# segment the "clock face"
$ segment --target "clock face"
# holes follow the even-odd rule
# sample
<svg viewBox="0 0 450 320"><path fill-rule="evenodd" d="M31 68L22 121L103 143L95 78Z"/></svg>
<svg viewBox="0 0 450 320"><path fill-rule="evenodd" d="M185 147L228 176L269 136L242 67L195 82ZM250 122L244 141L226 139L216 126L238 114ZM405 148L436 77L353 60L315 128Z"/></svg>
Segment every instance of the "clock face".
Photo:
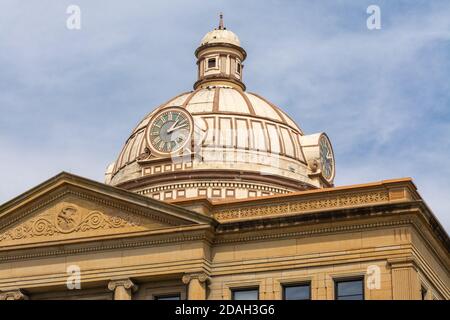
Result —
<svg viewBox="0 0 450 320"><path fill-rule="evenodd" d="M190 138L192 129L193 127L191 118L188 112L183 109L176 107L165 109L156 114L151 121L148 132L147 137L151 147L155 151L162 154L175 152L182 148Z"/></svg>
<svg viewBox="0 0 450 320"><path fill-rule="evenodd" d="M327 180L331 180L333 178L334 170L334 159L332 150L331 145L329 141L326 137L322 136L319 141L320 155L321 165L323 177Z"/></svg>

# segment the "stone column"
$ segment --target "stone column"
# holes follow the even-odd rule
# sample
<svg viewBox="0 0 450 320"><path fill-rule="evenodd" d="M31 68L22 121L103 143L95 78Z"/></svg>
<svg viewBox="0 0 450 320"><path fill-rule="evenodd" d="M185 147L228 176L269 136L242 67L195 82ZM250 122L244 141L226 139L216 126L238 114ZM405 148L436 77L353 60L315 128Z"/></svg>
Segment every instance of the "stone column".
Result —
<svg viewBox="0 0 450 320"><path fill-rule="evenodd" d="M182 279L183 283L187 285L187 300L206 300L206 290L207 282L209 278L204 272L199 274L188 274L184 275Z"/></svg>
<svg viewBox="0 0 450 320"><path fill-rule="evenodd" d="M129 279L121 279L117 280L111 280L108 284L108 289L114 292L114 300L131 300L132 298L132 293L136 291L139 288Z"/></svg>
<svg viewBox="0 0 450 320"><path fill-rule="evenodd" d="M413 258L401 258L399 259L388 259L388 263L391 269L392 286L393 300L421 300L421 286L417 270L416 264Z"/></svg>
<svg viewBox="0 0 450 320"><path fill-rule="evenodd" d="M23 293L20 289L16 290L10 291L0 293L0 300L28 300L28 296Z"/></svg>

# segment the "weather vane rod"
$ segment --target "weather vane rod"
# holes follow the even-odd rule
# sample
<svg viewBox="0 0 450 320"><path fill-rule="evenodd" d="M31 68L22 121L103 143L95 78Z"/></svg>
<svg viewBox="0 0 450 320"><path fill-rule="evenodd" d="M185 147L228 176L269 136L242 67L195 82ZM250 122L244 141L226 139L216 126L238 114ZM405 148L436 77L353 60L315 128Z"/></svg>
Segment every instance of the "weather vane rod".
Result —
<svg viewBox="0 0 450 320"><path fill-rule="evenodd" d="M224 27L223 18L223 14L221 11L220 16L219 27L219 31L220 30L226 29Z"/></svg>

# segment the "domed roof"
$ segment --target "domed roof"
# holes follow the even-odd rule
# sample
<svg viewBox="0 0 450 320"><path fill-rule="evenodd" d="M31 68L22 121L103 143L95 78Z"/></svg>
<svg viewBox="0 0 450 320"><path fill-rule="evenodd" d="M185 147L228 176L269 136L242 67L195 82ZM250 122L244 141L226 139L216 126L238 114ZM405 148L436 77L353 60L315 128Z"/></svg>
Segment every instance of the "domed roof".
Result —
<svg viewBox="0 0 450 320"><path fill-rule="evenodd" d="M244 198L284 193L332 185L334 177L334 163L333 152L327 136L322 133L306 136L288 114L258 94L247 92L242 79L246 54L236 35L223 27L222 15L218 28L205 35L196 51L198 73L198 79L194 86L194 90L177 95L155 109L141 120L127 140L116 161L107 168L106 183L151 196L156 199L167 200L198 197L219 198Z"/></svg>
<svg viewBox="0 0 450 320"><path fill-rule="evenodd" d="M237 35L231 31L227 30L224 26L223 19L223 14L220 14L220 19L218 28L211 31L206 34L201 41L200 46L211 44L217 44L221 43L230 44L240 47L240 41Z"/></svg>
<svg viewBox="0 0 450 320"><path fill-rule="evenodd" d="M231 31L224 29L218 29L211 31L206 34L201 41L200 45L202 46L207 44L218 43L225 43L232 44L238 46L240 46L240 41L237 35Z"/></svg>
<svg viewBox="0 0 450 320"><path fill-rule="evenodd" d="M129 164L134 162L145 154L149 146L147 139L145 139L145 132L153 115L157 113L161 110L168 107L178 106L184 108L194 117L207 118L206 122L213 117L218 117L217 122L221 119L227 119L231 118L244 121L250 126L259 126L261 123L264 130L273 130L262 137L264 144L270 145L270 135L276 134L281 142L284 146L290 145L292 149L292 156L296 155L304 161L299 145L291 142L299 139L298 136L302 135L302 131L292 119L283 111L276 106L257 94L245 92L235 88L234 87L210 87L180 94L157 108L147 115L138 125L133 131L130 137L127 141L116 162L112 171L113 175ZM268 150L268 152L278 153L279 147ZM271 125L280 130L275 130L271 129ZM282 141L286 138L290 140L288 141ZM230 130L234 127L231 123ZM274 145L274 138L271 145ZM122 181L115 181L119 183Z"/></svg>
<svg viewBox="0 0 450 320"><path fill-rule="evenodd" d="M200 88L194 91L183 93L169 100L146 116L138 125L133 132L133 134L142 129L148 124L152 115L161 109L170 106L181 106L194 115L205 115L213 113L225 114L248 115L263 119L266 119L286 125L300 133L302 132L298 125L293 121L289 115L273 104L261 96L255 93L245 92L236 88L215 86L204 88Z"/></svg>

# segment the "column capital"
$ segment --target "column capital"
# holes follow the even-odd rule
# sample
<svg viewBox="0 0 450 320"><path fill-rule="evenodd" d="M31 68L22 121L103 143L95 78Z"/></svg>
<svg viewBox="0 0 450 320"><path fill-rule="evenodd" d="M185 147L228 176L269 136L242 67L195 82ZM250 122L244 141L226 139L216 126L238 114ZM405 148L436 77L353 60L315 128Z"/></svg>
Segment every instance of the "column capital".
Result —
<svg viewBox="0 0 450 320"><path fill-rule="evenodd" d="M192 279L196 279L201 283L205 283L210 280L209 276L205 273L204 272L200 273L188 274L183 275L182 280L183 283L187 285L191 282Z"/></svg>
<svg viewBox="0 0 450 320"><path fill-rule="evenodd" d="M0 300L28 300L28 296L23 293L22 290L18 289L16 290L8 291L4 292L0 292Z"/></svg>
<svg viewBox="0 0 450 320"><path fill-rule="evenodd" d="M128 279L114 279L116 280L111 280L108 284L108 289L112 291L113 291L118 287L123 287L128 290L130 289L134 292L137 291L138 287L132 280Z"/></svg>

